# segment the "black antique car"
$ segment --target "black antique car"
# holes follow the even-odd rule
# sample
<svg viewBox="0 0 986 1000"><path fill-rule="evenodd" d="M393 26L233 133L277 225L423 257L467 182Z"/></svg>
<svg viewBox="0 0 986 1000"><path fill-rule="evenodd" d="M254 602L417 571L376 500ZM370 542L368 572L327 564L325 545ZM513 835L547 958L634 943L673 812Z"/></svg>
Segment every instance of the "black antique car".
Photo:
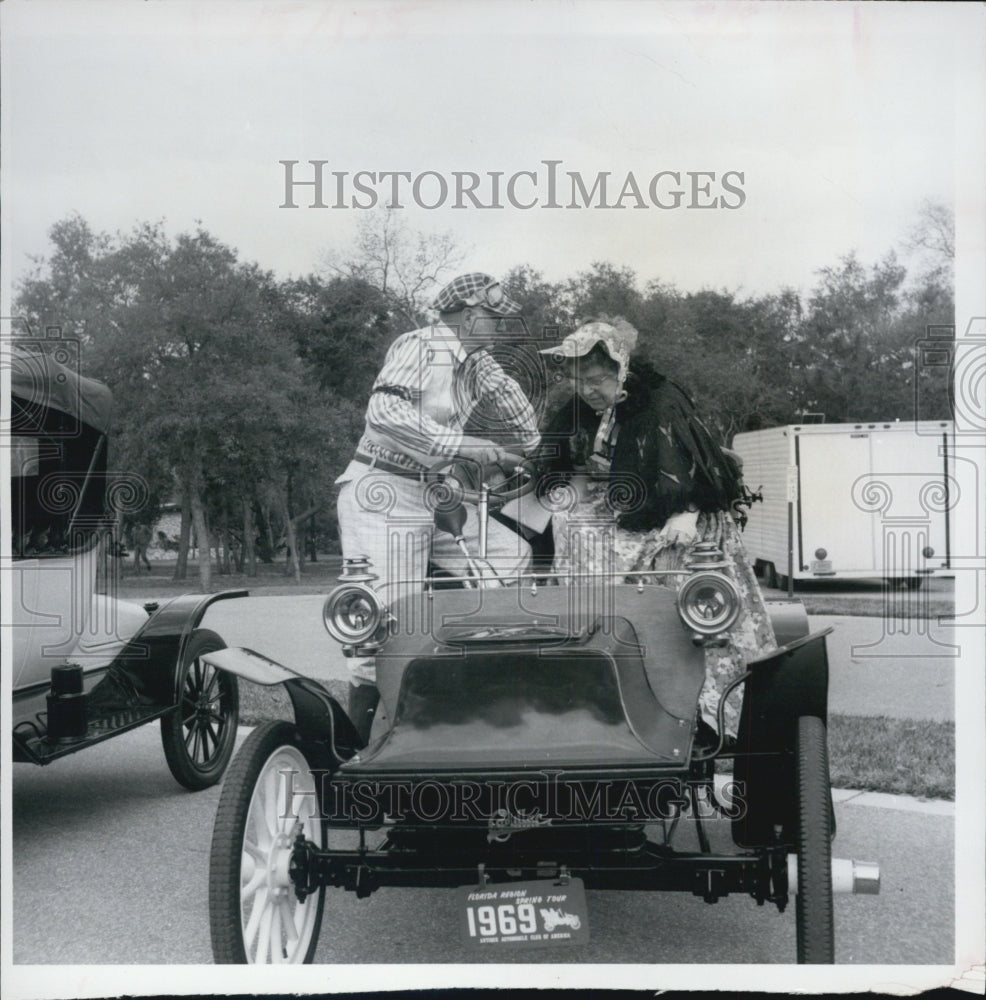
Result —
<svg viewBox="0 0 986 1000"><path fill-rule="evenodd" d="M12 678L13 760L43 765L154 720L159 720L165 759L176 780L191 791L211 786L221 779L233 751L238 715L238 680L205 664L202 655L225 645L219 635L199 625L210 603L242 594L190 595L143 605L113 598L118 547L114 527L121 512L137 510L145 498L139 478L107 475L107 441L113 401L107 386L79 374L73 340L14 341L3 348L3 364L10 372L11 417L2 440L10 455L9 560L5 581L11 595L7 676Z"/></svg>
<svg viewBox="0 0 986 1000"><path fill-rule="evenodd" d="M755 663L735 683L743 689L738 739L733 743L701 728L695 711L704 676L704 645L717 642L737 617L739 595L720 552L701 544L675 582L653 572L564 578L538 573L504 586L491 578L478 553L457 589L433 578L419 594L397 585L374 590L372 566L350 560L324 607L325 628L349 651L375 651L381 701L388 720L364 747L341 706L319 684L251 650L226 649L205 655L206 663L262 684L284 684L296 719L260 724L247 738L228 771L215 823L211 853L210 910L214 959L220 963L311 962L315 952L328 889L365 896L382 886L446 887L459 893L462 938L478 945L537 946L581 943L589 929L585 889L687 891L711 903L733 892L785 909L793 896L799 962L834 962L832 891L878 892L878 867L830 856L834 825L826 748L827 668L825 632L810 635L800 602L769 604L780 649ZM734 850L713 852L703 819L729 819ZM490 499L485 487L470 498L483 514ZM439 525L456 534L455 516L438 514ZM716 763L730 760L732 777L716 776Z"/></svg>

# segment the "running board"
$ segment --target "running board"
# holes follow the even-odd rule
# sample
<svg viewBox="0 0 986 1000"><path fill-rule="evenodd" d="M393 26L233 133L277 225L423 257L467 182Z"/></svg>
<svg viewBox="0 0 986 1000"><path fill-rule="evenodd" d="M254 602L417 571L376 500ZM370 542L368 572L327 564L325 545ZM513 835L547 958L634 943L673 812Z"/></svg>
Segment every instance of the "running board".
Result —
<svg viewBox="0 0 986 1000"><path fill-rule="evenodd" d="M165 707L151 706L115 710L88 722L85 735L75 738L53 740L33 730L26 736L27 725L13 733L14 750L14 760L42 765L89 747L166 715L174 710L174 706Z"/></svg>

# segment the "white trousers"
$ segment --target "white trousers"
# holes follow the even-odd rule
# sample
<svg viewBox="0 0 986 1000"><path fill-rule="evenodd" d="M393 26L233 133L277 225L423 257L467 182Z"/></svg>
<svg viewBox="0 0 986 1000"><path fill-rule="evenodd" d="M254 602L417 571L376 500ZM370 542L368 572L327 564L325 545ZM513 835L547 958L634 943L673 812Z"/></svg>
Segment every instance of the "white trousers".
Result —
<svg viewBox="0 0 986 1000"><path fill-rule="evenodd" d="M426 493L426 485L407 477L398 476L367 467L365 474L344 482L339 493L337 511L343 558L368 557L372 572L378 577L371 584L389 607L399 598L422 591L429 561L456 575L467 575L467 562L450 534L436 529ZM486 559L503 579L508 580L530 569L531 549L524 539L497 521L488 518ZM371 657L352 657L347 660L353 684L374 684L376 680L375 660ZM471 557L477 557L479 528L476 507L466 504L467 519L462 531Z"/></svg>

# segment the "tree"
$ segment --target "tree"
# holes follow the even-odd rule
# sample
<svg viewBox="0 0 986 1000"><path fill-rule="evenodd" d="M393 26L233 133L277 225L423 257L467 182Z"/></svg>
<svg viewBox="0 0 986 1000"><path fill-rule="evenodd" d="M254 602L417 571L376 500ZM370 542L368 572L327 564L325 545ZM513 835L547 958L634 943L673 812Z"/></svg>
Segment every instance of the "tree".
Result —
<svg viewBox="0 0 986 1000"><path fill-rule="evenodd" d="M284 324L296 343L300 356L309 364L321 390L364 405L388 347L399 331L392 321L389 301L385 293L362 278L335 277L326 281L311 276L285 284L284 289Z"/></svg>
<svg viewBox="0 0 986 1000"><path fill-rule="evenodd" d="M387 299L395 313L395 322L402 332L420 327L426 320L430 295L442 281L452 277L454 270L460 266L465 255L456 245L451 233L429 234L411 230L400 209L384 208L364 214L358 220L355 244L348 254L330 253L326 255L326 264L331 274L363 281L379 290Z"/></svg>
<svg viewBox="0 0 986 1000"><path fill-rule="evenodd" d="M919 211L917 220L904 239L904 247L910 251L922 252L931 257L935 267L944 267L951 269L955 256L955 237L954 214L944 203L926 198Z"/></svg>
<svg viewBox="0 0 986 1000"><path fill-rule="evenodd" d="M660 315L660 325L648 327L644 350L658 368L679 383L692 396L704 420L724 444L738 431L785 421L790 411L788 338L800 310L796 294L789 292L739 302L732 293L706 290L686 295L668 296L666 292L654 290L657 308L648 311Z"/></svg>
<svg viewBox="0 0 986 1000"><path fill-rule="evenodd" d="M638 290L635 272L629 266L618 267L608 262L597 261L586 271L581 272L564 286L564 300L573 323L577 325L590 320L599 315L621 316L635 326L639 326L642 297Z"/></svg>
<svg viewBox="0 0 986 1000"><path fill-rule="evenodd" d="M36 323L64 325L85 338L87 372L106 381L114 391L119 417L114 448L124 460L138 460L148 479L171 478L198 540L200 588L210 591L212 523L223 524L235 496L241 505L262 491L275 498L282 516L291 511L291 475L306 477L286 464L306 465L295 444L316 428L327 429L312 418L321 412L305 394L315 388L308 369L298 357L292 336L279 325L284 315L283 298L270 274L238 260L235 252L201 229L169 241L158 226L139 226L128 236L96 237L80 219L71 219L52 230L56 249L45 271L40 264L23 287L20 303Z"/></svg>
<svg viewBox="0 0 986 1000"><path fill-rule="evenodd" d="M503 276L502 281L511 298L521 306L521 314L528 331L539 345L546 346L558 341L564 334L565 328L571 326L571 317L566 307L563 289L560 285L546 281L542 272L526 264L513 267Z"/></svg>
<svg viewBox="0 0 986 1000"><path fill-rule="evenodd" d="M920 419L947 419L951 414L950 398L950 373L946 367L921 365L925 352L920 349L919 342L933 336L938 345L949 348L954 340L954 268L955 246L954 214L945 204L928 199L922 204L917 220L903 240L903 247L914 263L914 274L905 291L901 321L907 330L912 344L916 345L913 369L913 414Z"/></svg>
<svg viewBox="0 0 986 1000"><path fill-rule="evenodd" d="M824 413L829 421L908 419L913 415L915 353L921 332L914 327L914 313L908 311L908 296L904 287L906 272L892 253L868 269L852 254L842 259L839 267L822 269L819 284L809 300L807 312L794 343L796 374L795 392L799 407Z"/></svg>
<svg viewBox="0 0 986 1000"><path fill-rule="evenodd" d="M243 486L237 469L257 438L267 435L276 414L297 385L293 347L273 330L263 291L273 280L255 267L238 264L235 252L201 230L179 236L174 246L144 272L139 299L129 311L126 328L106 334L101 354L102 368L128 417L125 429L172 471L178 491L185 499L198 544L200 584L204 591L211 590L211 528L208 495L227 485Z"/></svg>
<svg viewBox="0 0 986 1000"><path fill-rule="evenodd" d="M32 270L19 284L16 310L36 328L60 326L60 320L71 316L71 333L85 346L91 341L93 328L98 330L106 321L100 319L100 314L112 311L112 286L102 262L109 252L109 237L94 233L86 222L77 214L55 224L49 231L49 238L55 249L50 262L40 257L32 257Z"/></svg>

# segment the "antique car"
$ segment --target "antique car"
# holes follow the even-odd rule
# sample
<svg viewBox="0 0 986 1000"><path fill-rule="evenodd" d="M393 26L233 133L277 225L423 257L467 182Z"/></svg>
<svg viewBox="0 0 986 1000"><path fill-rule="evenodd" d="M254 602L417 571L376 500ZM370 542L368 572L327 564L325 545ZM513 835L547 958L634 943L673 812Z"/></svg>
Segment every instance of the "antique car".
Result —
<svg viewBox="0 0 986 1000"><path fill-rule="evenodd" d="M8 674L12 679L13 761L43 765L152 721L160 720L164 757L175 779L191 791L209 787L221 779L233 751L238 717L237 679L206 665L202 655L225 645L219 635L199 625L210 603L245 592L186 596L142 605L113 598L119 543L114 532L119 513L136 510L145 498L137 477L107 476L107 440L113 401L107 386L79 374L74 341L49 338L43 341L15 341L3 348L3 363L10 373L11 417L2 442L10 454L10 554L5 583L11 594Z"/></svg>
<svg viewBox="0 0 986 1000"><path fill-rule="evenodd" d="M365 747L343 709L320 684L252 650L226 649L206 654L205 662L263 685L283 684L293 704L294 721L271 721L255 728L239 750L225 779L214 827L211 853L210 914L214 959L220 963L310 962L314 957L328 889L367 896L383 886L446 887L457 892L462 939L481 947L546 947L583 942L588 932L587 889L687 891L710 903L737 892L784 910L793 896L799 963L834 962L832 891L878 892L877 865L831 858L835 828L827 759L827 665L825 632L808 635L807 616L798 601L769 604L779 648L736 679L743 701L735 743L699 725L696 708L704 677L704 645L719 642L738 614L739 594L715 546L699 545L675 582L647 573L558 578L542 571L503 585L476 552L455 589L429 578L422 593L398 584L377 588L366 560L347 560L339 585L324 601L324 625L347 653L375 651L381 700L387 719ZM703 819L727 819L734 849L713 851ZM438 526L458 537L463 514L452 505L435 513ZM484 483L476 493L458 490L485 517L496 492ZM717 762L732 761L732 778L716 775ZM685 824L694 828L694 848L681 844Z"/></svg>

